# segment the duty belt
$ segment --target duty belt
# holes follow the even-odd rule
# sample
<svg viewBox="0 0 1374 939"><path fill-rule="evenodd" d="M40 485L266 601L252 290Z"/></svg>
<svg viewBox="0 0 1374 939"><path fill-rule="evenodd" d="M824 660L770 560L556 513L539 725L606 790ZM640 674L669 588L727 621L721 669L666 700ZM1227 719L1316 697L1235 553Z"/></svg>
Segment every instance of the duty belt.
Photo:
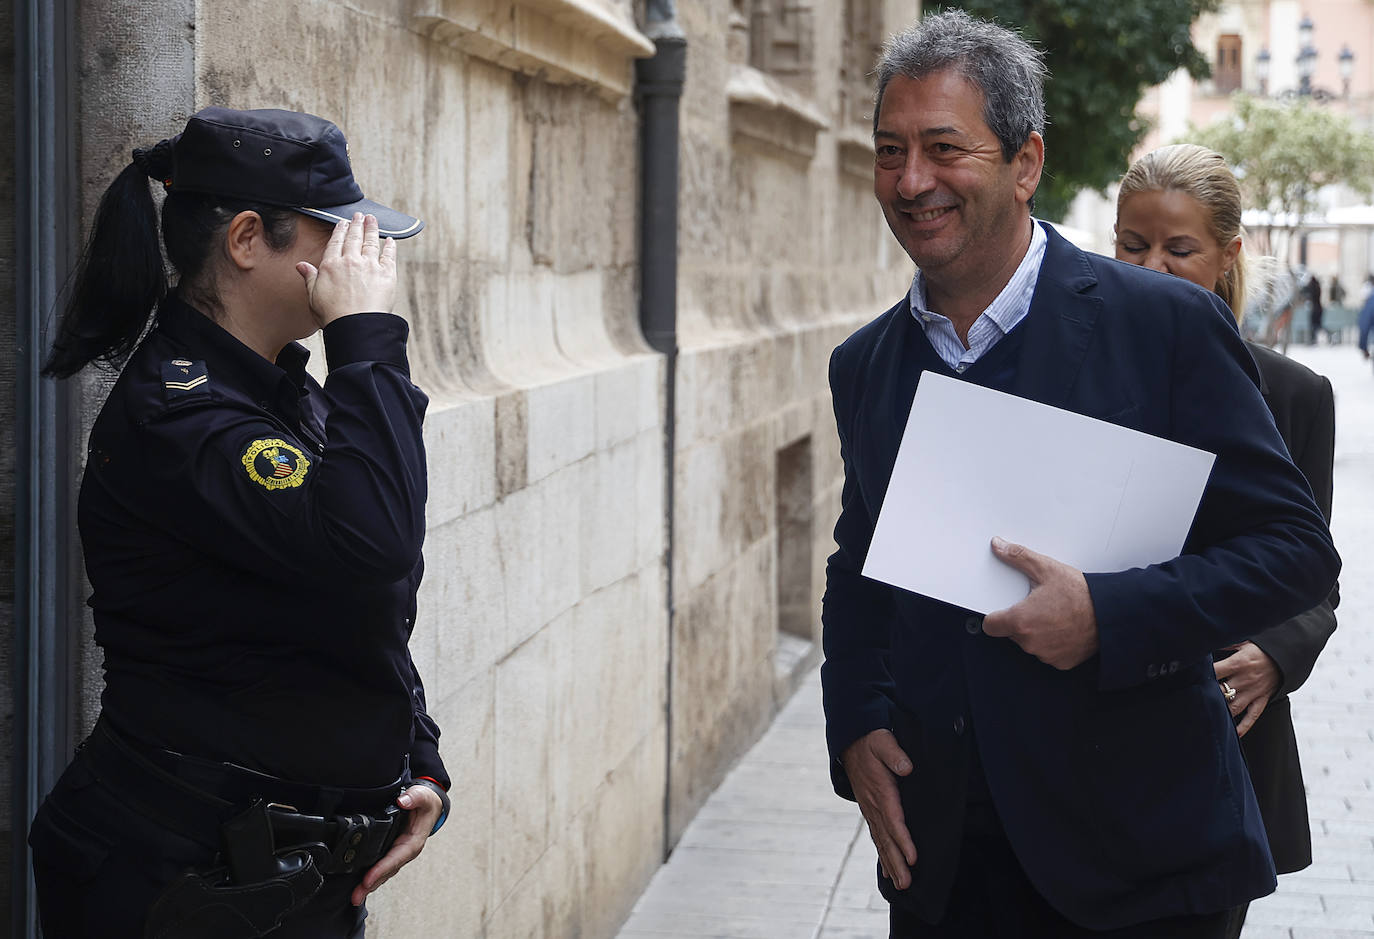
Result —
<svg viewBox="0 0 1374 939"><path fill-rule="evenodd" d="M375 789L335 789L283 780L230 764L218 764L138 745L121 735L102 717L80 749L95 775L119 799L140 814L219 853L223 865L212 870L188 872L172 883L150 912L147 935L167 939L195 936L253 937L271 930L287 915L306 903L322 884L323 876L364 872L384 856L406 825L408 815L394 806L409 771L393 784ZM291 799L315 810L337 814L302 813ZM227 912L235 922L221 922Z"/></svg>

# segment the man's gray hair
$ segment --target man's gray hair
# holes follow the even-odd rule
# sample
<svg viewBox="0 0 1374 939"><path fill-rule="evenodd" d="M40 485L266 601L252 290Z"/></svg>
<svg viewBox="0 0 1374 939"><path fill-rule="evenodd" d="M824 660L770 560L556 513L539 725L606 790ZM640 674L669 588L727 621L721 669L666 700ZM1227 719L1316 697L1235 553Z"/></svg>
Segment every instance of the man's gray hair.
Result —
<svg viewBox="0 0 1374 939"><path fill-rule="evenodd" d="M1042 133L1046 124L1043 85L1047 73L1041 53L1015 32L973 17L961 10L953 10L926 17L886 42L878 67L873 121L876 130L884 94L891 79L899 75L920 80L940 71L953 70L983 92L985 121L999 140L1005 160L1009 162L1024 145L1032 132Z"/></svg>

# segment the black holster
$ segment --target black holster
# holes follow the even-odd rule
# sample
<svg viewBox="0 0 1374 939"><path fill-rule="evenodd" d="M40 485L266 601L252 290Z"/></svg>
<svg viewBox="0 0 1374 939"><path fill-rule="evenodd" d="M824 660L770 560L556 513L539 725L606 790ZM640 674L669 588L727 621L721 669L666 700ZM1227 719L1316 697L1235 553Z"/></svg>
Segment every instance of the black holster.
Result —
<svg viewBox="0 0 1374 939"><path fill-rule="evenodd" d="M392 808L380 818L360 815L326 818L298 814L286 808L259 801L221 826L221 855L227 866L203 873L187 872L172 882L150 910L145 933L147 939L256 939L267 934L312 898L320 888L325 874L353 873L371 866L388 850L402 830L406 815ZM285 840L287 847L279 849L276 842Z"/></svg>
<svg viewBox="0 0 1374 939"><path fill-rule="evenodd" d="M321 887L323 879L310 852L295 849L275 856L279 871L276 876L255 883L237 884L232 882L226 867L204 873L186 872L174 880L150 909L145 928L145 939L258 939L280 925L284 918L307 903Z"/></svg>

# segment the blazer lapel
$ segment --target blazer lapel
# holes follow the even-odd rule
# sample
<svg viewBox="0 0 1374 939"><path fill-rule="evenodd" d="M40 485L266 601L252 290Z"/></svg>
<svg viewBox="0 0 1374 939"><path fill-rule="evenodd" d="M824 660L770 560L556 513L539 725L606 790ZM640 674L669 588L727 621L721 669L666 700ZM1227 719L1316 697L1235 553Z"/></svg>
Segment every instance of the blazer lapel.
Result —
<svg viewBox="0 0 1374 939"><path fill-rule="evenodd" d="M1098 283L1084 253L1064 239L1050 225L1044 225L1048 239L1045 255L1028 314L1023 324L1026 329L1014 391L1019 396L1062 408L1068 399L1087 352L1102 306L1101 299L1086 292Z"/></svg>
<svg viewBox="0 0 1374 939"><path fill-rule="evenodd" d="M867 495L875 500L875 505L881 503L904 431L914 397L918 369L906 367L905 358L909 330L915 328L908 297L891 311L882 335L875 345L866 373L870 378L856 413L855 446L863 451L863 465L871 471L860 481Z"/></svg>

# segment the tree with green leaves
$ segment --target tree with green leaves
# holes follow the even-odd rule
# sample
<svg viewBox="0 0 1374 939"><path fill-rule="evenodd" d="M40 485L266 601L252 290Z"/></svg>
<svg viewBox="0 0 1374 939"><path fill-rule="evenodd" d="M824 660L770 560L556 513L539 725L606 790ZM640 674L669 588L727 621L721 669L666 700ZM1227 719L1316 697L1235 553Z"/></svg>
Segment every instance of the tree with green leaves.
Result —
<svg viewBox="0 0 1374 939"><path fill-rule="evenodd" d="M1101 191L1125 172L1133 152L1148 130L1148 123L1135 115L1143 94L1182 67L1197 80L1210 75L1208 61L1192 43L1190 29L1196 17L1219 7L1219 0L956 0L927 4L928 10L959 7L973 15L1017 30L1043 50L1051 76L1045 90L1049 126L1046 131L1046 171L1036 196L1036 215L1051 220L1062 220L1074 196L1085 187Z"/></svg>
<svg viewBox="0 0 1374 939"><path fill-rule="evenodd" d="M1309 99L1269 100L1237 95L1231 114L1202 129L1193 128L1185 141L1209 147L1222 155L1238 178L1247 208L1269 211L1271 221L1255 229L1261 253L1277 253L1274 232L1285 234L1283 254L1289 253L1292 234L1315 209L1318 192L1326 186L1342 184L1368 197L1374 190L1374 135L1356 126L1347 116Z"/></svg>

